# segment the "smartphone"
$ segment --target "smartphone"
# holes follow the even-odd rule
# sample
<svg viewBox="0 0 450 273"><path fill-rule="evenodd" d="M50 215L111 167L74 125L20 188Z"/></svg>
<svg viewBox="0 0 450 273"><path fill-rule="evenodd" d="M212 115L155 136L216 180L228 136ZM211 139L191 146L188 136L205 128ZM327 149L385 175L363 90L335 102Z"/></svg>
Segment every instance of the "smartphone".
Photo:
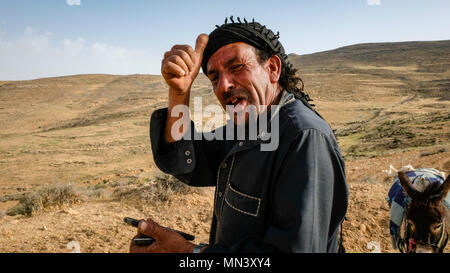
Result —
<svg viewBox="0 0 450 273"><path fill-rule="evenodd" d="M133 240L136 245L141 246L146 246L151 244L155 241L154 238L150 237L144 237L140 238L134 238Z"/></svg>
<svg viewBox="0 0 450 273"><path fill-rule="evenodd" d="M133 240L136 245L140 246L144 246L152 244L155 241L154 238L150 237L143 237L139 238L134 238ZM123 218L124 222L132 226L137 228L139 223L139 220L138 220L128 217Z"/></svg>
<svg viewBox="0 0 450 273"><path fill-rule="evenodd" d="M123 219L125 223L127 223L132 226L134 227L138 227L138 225L139 221L135 219L128 217L124 217L124 219Z"/></svg>
<svg viewBox="0 0 450 273"><path fill-rule="evenodd" d="M143 246L144 245L149 245L155 241L154 238L150 237L142 237L140 238L135 238L134 241L136 244L137 245ZM129 217L124 217L124 222L134 227L138 227L139 222L140 221ZM176 230L175 230L168 228L166 229L176 232L182 236L187 240L189 240L191 241L195 239L195 236Z"/></svg>

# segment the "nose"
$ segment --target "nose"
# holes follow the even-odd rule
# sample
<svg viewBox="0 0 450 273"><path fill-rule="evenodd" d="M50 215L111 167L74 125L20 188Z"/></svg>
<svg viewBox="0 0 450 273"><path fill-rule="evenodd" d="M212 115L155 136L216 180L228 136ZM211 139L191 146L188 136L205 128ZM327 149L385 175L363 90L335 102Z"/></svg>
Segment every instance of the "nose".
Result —
<svg viewBox="0 0 450 273"><path fill-rule="evenodd" d="M433 253L433 251L431 247L425 245L421 245L420 244L416 245L416 251L414 252L419 253Z"/></svg>
<svg viewBox="0 0 450 273"><path fill-rule="evenodd" d="M220 73L219 76L219 80L217 84L216 91L220 98L224 99L224 93L229 92L234 89L234 85L232 77L227 73Z"/></svg>

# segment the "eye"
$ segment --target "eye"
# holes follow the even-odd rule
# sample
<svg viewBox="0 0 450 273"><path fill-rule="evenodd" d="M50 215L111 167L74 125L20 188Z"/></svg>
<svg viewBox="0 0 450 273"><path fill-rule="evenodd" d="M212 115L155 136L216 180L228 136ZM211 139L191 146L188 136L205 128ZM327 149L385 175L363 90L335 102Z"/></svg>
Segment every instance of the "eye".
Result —
<svg viewBox="0 0 450 273"><path fill-rule="evenodd" d="M236 64L232 66L231 65L231 70L236 71L240 70L244 65L245 64Z"/></svg>
<svg viewBox="0 0 450 273"><path fill-rule="evenodd" d="M215 73L214 75L209 76L210 81L213 83L217 81L218 77Z"/></svg>
<svg viewBox="0 0 450 273"><path fill-rule="evenodd" d="M407 222L410 227L411 231L414 231L415 227L415 225L413 221L408 219Z"/></svg>
<svg viewBox="0 0 450 273"><path fill-rule="evenodd" d="M433 225L432 224L432 228L435 232L436 231L442 228L443 224L444 223L441 222L437 223Z"/></svg>

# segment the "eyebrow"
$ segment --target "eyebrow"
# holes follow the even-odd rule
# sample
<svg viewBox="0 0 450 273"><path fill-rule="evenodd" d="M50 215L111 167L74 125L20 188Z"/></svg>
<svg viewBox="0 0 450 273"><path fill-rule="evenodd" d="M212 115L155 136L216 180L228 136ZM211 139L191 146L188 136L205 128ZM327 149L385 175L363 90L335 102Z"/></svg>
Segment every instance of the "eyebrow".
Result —
<svg viewBox="0 0 450 273"><path fill-rule="evenodd" d="M238 56L236 56L234 57L229 60L225 62L224 66L227 67L231 65L233 63L238 59ZM217 70L208 70L207 75L208 77L213 74L217 73Z"/></svg>

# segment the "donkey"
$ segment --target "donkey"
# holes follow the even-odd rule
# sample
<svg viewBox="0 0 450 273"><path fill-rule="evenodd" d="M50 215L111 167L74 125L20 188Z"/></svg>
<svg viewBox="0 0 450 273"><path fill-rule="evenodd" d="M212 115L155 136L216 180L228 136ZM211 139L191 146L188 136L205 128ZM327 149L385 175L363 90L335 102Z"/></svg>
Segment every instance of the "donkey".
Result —
<svg viewBox="0 0 450 273"><path fill-rule="evenodd" d="M406 194L410 198L410 202L406 208L404 216L405 230L402 237L398 243L399 248L402 252L425 253L442 253L447 243L450 229L450 209L444 204L444 200L447 196L450 189L450 174L443 183L430 183L421 191L417 190L411 182L409 176L400 170L398 177L401 186Z"/></svg>

